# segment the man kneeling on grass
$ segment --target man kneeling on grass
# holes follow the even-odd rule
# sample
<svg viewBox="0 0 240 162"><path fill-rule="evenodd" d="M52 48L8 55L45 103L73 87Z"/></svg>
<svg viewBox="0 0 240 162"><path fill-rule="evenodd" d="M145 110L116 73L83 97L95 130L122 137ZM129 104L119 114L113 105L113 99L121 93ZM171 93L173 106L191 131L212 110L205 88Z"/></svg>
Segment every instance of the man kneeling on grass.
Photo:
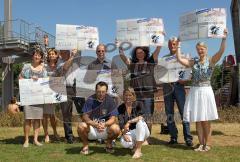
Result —
<svg viewBox="0 0 240 162"><path fill-rule="evenodd" d="M117 106L112 97L107 94L108 86L105 82L98 82L95 89L96 93L88 98L83 108L83 115L82 120L84 121L80 123L78 127L78 133L83 143L83 147L80 153L85 155L89 153L89 144L88 140L94 140L101 139L106 140L106 152L112 153L114 152L112 144L112 141L118 137L120 133L120 130L119 125L116 124L116 116L118 115Z"/></svg>

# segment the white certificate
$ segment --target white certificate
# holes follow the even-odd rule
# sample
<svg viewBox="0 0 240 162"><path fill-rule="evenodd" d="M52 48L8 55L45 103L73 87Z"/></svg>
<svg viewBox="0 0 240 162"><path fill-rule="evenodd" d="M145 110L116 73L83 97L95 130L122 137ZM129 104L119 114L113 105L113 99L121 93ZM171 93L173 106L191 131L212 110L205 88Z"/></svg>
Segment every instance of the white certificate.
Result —
<svg viewBox="0 0 240 162"><path fill-rule="evenodd" d="M154 76L157 83L157 84L164 83L168 83L175 82L181 80L190 80L191 78L191 68L186 68L178 62L175 56L168 56L170 57L166 57L159 59L158 63L159 64L155 66L154 72Z"/></svg>
<svg viewBox="0 0 240 162"><path fill-rule="evenodd" d="M76 49L77 47L77 34L76 25L68 25L60 24L56 24L56 49L59 50L69 50Z"/></svg>
<svg viewBox="0 0 240 162"><path fill-rule="evenodd" d="M123 81L122 70L95 70L79 69L77 72L76 82L77 92L77 96L88 97L91 95L93 95L95 92L95 87L98 82L103 81L107 83L108 85L108 94L109 94L116 97L123 94L123 87L124 83Z"/></svg>
<svg viewBox="0 0 240 162"><path fill-rule="evenodd" d="M52 77L48 78L40 78L36 81L35 81L31 79L21 79L19 80L20 98L21 105L35 105L39 104L56 103L66 102L67 100L66 86L64 82L66 78L62 77Z"/></svg>
<svg viewBox="0 0 240 162"><path fill-rule="evenodd" d="M70 50L74 49L83 50L96 50L96 48L99 43L99 38L98 29L95 27L79 25L73 25L57 24L56 27L56 49L61 50Z"/></svg>
<svg viewBox="0 0 240 162"><path fill-rule="evenodd" d="M164 25L162 19L158 18L153 18L145 19L147 18L144 18L140 19L133 19L121 20L117 20L117 39L120 43L124 42L128 42L132 43L133 46L154 46L163 45L164 41L164 34L163 36L164 29Z"/></svg>
<svg viewBox="0 0 240 162"><path fill-rule="evenodd" d="M77 49L80 50L96 50L96 48L99 43L99 38L98 29L96 27L84 26L79 26L75 29L77 29L77 46L78 44Z"/></svg>
<svg viewBox="0 0 240 162"><path fill-rule="evenodd" d="M182 41L203 38L221 38L225 35L224 34L223 32L226 27L226 10L223 8L212 8L208 9L204 9L198 10L184 14L180 17L180 38Z"/></svg>

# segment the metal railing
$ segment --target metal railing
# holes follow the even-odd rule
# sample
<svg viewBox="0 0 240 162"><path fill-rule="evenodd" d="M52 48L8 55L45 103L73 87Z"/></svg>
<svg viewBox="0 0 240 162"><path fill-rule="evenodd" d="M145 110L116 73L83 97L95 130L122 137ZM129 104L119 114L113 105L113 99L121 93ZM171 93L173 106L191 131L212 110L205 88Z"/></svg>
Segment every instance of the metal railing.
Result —
<svg viewBox="0 0 240 162"><path fill-rule="evenodd" d="M55 37L52 35L46 32L39 27L29 23L24 20L20 19L15 19L17 20L1 21L0 22L0 44L2 45L6 45L12 43L21 43L26 45L30 45L32 43L40 45L43 45L43 39L44 35L48 35L49 41L49 47L54 47L55 45ZM7 22L11 29L5 29L4 26L5 22L6 24Z"/></svg>

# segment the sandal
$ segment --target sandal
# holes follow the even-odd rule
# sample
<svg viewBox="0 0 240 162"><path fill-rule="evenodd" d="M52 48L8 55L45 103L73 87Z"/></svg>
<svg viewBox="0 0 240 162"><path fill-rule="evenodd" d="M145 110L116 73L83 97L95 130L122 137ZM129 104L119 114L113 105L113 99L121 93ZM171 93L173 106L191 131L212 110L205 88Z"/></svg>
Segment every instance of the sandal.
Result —
<svg viewBox="0 0 240 162"><path fill-rule="evenodd" d="M82 149L80 152L80 154L87 155L89 154L89 149L88 148L86 149Z"/></svg>
<svg viewBox="0 0 240 162"><path fill-rule="evenodd" d="M116 151L112 148L114 147L105 147L106 152L109 153L114 153Z"/></svg>
<svg viewBox="0 0 240 162"><path fill-rule="evenodd" d="M211 149L211 147L207 145L204 146L204 151L210 151Z"/></svg>
<svg viewBox="0 0 240 162"><path fill-rule="evenodd" d="M199 147L195 148L194 151L198 152L201 151L199 152L205 151L204 148L204 146L203 145L199 145Z"/></svg>
<svg viewBox="0 0 240 162"><path fill-rule="evenodd" d="M33 142L33 144L40 147L44 145L43 144L37 141L38 142Z"/></svg>
<svg viewBox="0 0 240 162"><path fill-rule="evenodd" d="M46 135L44 141L46 143L50 143L50 140L49 135Z"/></svg>
<svg viewBox="0 0 240 162"><path fill-rule="evenodd" d="M23 146L24 148L28 148L29 146L29 142L24 142Z"/></svg>

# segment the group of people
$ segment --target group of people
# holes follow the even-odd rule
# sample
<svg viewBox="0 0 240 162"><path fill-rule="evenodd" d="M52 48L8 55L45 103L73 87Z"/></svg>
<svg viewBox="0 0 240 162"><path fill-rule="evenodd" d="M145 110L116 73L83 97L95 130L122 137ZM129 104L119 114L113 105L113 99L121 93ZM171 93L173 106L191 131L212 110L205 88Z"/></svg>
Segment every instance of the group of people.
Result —
<svg viewBox="0 0 240 162"><path fill-rule="evenodd" d="M48 50L46 64L42 64L43 53L39 50L34 51L32 57L32 64L25 64L18 79L27 79L31 78L34 80L49 76L65 76L68 99L68 101L60 104L62 112L65 134L68 143L73 143L73 137L71 121L73 103L81 108L81 121L77 127L78 134L82 141L83 145L80 153L85 155L89 153L89 140L94 140L101 139L106 141L106 145L105 150L110 153L114 152L112 141L120 137L120 142L123 147L132 149L133 153L133 158L138 158L142 156L141 148L144 143L148 143L148 138L151 133L152 124L150 118L154 112L154 93L156 90L156 82L154 76L154 68L158 61L161 46L158 45L151 56L149 47L135 47L132 52L131 58L127 58L124 53L123 49L119 48L119 54L122 60L127 66L131 74L130 85L125 87L123 93L123 103L117 104L115 98L107 93L109 88L107 83L103 81L97 83L95 89L95 93L85 99L84 97L76 97L76 86L73 78L68 78L69 74L79 66L73 67L73 64L77 51L60 51L60 57L55 49ZM207 54L207 47L205 43L201 42L196 45L196 49L199 57L193 59L187 58L181 55L180 39L174 37L169 40L168 45L170 53L164 57L175 55L179 63L187 67L192 68L192 86L185 102L185 97L184 82L180 81L169 83L164 83L163 87L165 107L165 111L167 116L167 125L169 130L170 138L169 144L178 144L178 131L174 121L174 102L176 101L182 120L184 139L187 146L193 147L193 138L190 132L190 122L196 122L196 128L199 141L199 145L193 150L198 151L210 151L211 126L209 121L218 119L217 110L213 92L210 81L214 66L219 60L224 52L226 44L227 30L223 30L225 36L222 40L219 51L211 57ZM38 140L41 119L42 118L46 144L50 141L48 133L47 120L49 117L53 128L55 139L59 138L56 128L56 120L54 112L56 104L46 104L44 105L38 105L24 106L24 112L25 118L24 127L25 141L23 147L29 147L29 134L31 123L33 121L34 135L34 144L38 146L42 145ZM88 65L88 70L107 70L111 69L111 65L106 58L106 48L103 44L99 44L96 49L97 59Z"/></svg>

